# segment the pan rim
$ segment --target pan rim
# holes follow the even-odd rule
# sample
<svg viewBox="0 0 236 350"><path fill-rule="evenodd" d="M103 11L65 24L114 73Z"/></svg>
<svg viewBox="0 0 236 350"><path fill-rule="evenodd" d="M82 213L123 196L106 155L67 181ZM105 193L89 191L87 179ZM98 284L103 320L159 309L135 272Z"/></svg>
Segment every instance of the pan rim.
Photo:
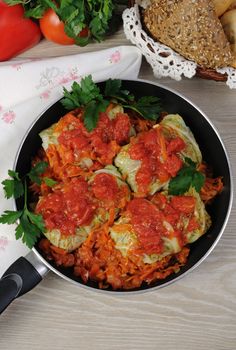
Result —
<svg viewBox="0 0 236 350"><path fill-rule="evenodd" d="M188 98L174 89L165 86L165 85L154 82L150 80L142 79L122 79L122 81L133 82L138 82L145 83L156 86L164 90L166 90L176 95L185 101L201 114L208 123L212 129L215 133L222 147L227 163L229 171L229 180L230 187L229 192L230 192L227 212L220 230L217 237L213 243L203 256L191 267L187 270L181 274L175 277L169 281L165 282L160 285L156 286L151 286L144 289L136 290L125 290L121 291L101 289L86 285L67 276L58 270L49 263L38 251L34 246L32 250L41 261L45 265L52 271L60 277L69 282L79 287L83 288L87 290L92 291L99 293L103 293L116 295L139 294L143 293L150 292L166 287L171 284L178 281L194 270L196 268L207 258L214 249L222 236L228 222L232 208L233 202L233 195L234 191L233 180L233 174L229 156L225 145L222 139L218 130L205 113L193 102ZM28 135L35 124L44 114L47 110L60 100L63 97L59 97L52 101L35 119L31 124L25 133L21 141L16 154L13 167L15 171L17 164L22 147ZM16 209L16 203L14 200L14 206ZM97 82L102 82L105 80L101 80Z"/></svg>

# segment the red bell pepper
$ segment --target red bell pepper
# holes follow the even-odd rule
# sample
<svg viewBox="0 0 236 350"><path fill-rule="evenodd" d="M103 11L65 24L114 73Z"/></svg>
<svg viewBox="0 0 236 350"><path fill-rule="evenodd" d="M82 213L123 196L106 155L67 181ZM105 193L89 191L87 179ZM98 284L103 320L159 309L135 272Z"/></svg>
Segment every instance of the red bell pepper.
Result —
<svg viewBox="0 0 236 350"><path fill-rule="evenodd" d="M9 59L32 47L39 42L41 37L41 33L38 25L31 20L24 17L24 8L20 5L9 6L1 0L0 1L0 61L4 61Z"/></svg>

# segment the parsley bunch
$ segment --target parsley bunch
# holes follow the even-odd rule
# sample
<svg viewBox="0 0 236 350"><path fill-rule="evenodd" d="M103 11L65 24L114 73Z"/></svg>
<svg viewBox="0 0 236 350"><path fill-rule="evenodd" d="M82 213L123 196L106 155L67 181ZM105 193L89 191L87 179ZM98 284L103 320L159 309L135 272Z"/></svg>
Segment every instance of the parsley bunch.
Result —
<svg viewBox="0 0 236 350"><path fill-rule="evenodd" d="M200 192L201 189L204 184L205 178L205 177L202 173L197 170L197 164L192 161L191 159L186 157L184 166L178 172L176 177L172 178L169 183L168 189L168 193L171 195L181 195L187 192L190 188L190 187L194 187L197 192Z"/></svg>
<svg viewBox="0 0 236 350"><path fill-rule="evenodd" d="M5 195L7 199L12 198L16 199L22 197L24 198L24 205L22 210L15 211L7 210L0 216L0 223L5 224L11 224L18 223L18 224L15 230L15 236L17 240L21 238L23 242L31 249L37 241L40 236L42 232L45 232L45 227L43 219L41 215L32 213L29 209L27 205L27 183L26 179L27 177L33 182L40 184L42 180L41 181L40 175L45 171L49 164L45 162L40 162L36 164L26 176L26 177L21 180L18 173L9 169L8 174L11 179L5 179L2 183L4 189ZM46 178L47 180L44 179L45 183L49 182L51 186L56 183L54 180Z"/></svg>
<svg viewBox="0 0 236 350"><path fill-rule="evenodd" d="M80 107L84 107L84 124L88 131L92 131L96 127L100 113L105 111L111 100L118 102L125 108L134 110L145 119L156 121L161 111L160 99L155 96L144 96L137 100L135 98L128 90L122 89L122 82L118 79L110 79L105 82L104 94L101 91L97 84L93 82L91 75L89 75L81 80L80 84L74 82L69 92L66 88L63 89L64 93L64 97L61 102L67 110L72 110Z"/></svg>

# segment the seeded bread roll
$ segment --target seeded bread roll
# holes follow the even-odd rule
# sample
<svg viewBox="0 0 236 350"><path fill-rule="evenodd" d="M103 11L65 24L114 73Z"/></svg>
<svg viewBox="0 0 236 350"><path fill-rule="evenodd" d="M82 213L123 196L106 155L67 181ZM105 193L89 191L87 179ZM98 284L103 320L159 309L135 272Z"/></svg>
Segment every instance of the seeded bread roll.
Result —
<svg viewBox="0 0 236 350"><path fill-rule="evenodd" d="M195 61L200 66L208 68L215 68L219 67L230 66L233 59L230 48L230 45L226 37L219 19L217 18L213 4L210 0L156 0L144 11L144 22L151 35L157 40L170 47L188 59Z"/></svg>
<svg viewBox="0 0 236 350"><path fill-rule="evenodd" d="M212 0L214 6L215 12L216 10L216 14L219 18L223 13L225 13L228 8L233 4L234 0Z"/></svg>

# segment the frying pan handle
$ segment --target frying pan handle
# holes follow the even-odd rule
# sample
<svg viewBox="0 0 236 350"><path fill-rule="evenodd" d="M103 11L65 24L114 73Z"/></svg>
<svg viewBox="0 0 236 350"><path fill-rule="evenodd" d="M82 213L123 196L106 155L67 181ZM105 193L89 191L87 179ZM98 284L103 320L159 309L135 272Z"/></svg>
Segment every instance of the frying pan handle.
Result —
<svg viewBox="0 0 236 350"><path fill-rule="evenodd" d="M33 252L30 252L25 258L21 257L14 262L5 272L0 280L0 314L4 311L9 304L16 298L26 293L36 286L42 279L42 278L48 271L47 267L42 264L37 258Z"/></svg>

